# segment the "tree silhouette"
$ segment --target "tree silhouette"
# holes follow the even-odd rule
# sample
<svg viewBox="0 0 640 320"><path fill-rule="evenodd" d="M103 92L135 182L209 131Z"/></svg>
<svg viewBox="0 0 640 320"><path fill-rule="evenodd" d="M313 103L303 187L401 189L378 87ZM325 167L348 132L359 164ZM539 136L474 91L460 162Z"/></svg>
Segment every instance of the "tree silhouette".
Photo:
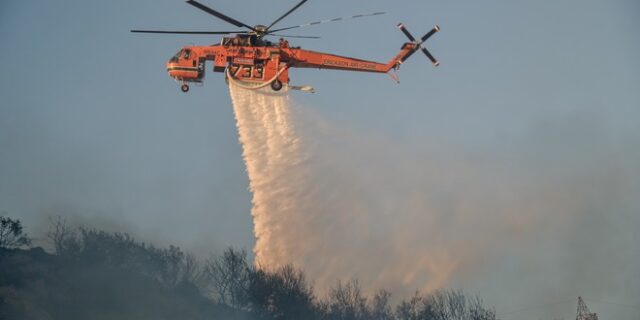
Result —
<svg viewBox="0 0 640 320"><path fill-rule="evenodd" d="M51 227L47 235L56 251L54 256L40 248L18 249L30 243L20 221L2 216L0 220L0 247L15 250L0 250L0 319L31 319L27 314L43 314L37 319L86 319L98 314L101 319L198 319L275 320L298 319L319 320L496 320L495 310L484 307L480 297L467 295L458 290L439 290L425 294L418 293L391 308L391 293L381 290L368 297L355 279L345 282L337 282L326 297L318 298L302 271L290 265L269 269L251 265L246 251L229 248L219 255L214 255L201 266L194 256L174 246L159 248L136 240L126 233L111 233L95 229L70 227L61 217L51 219Z"/></svg>
<svg viewBox="0 0 640 320"><path fill-rule="evenodd" d="M49 218L50 224L49 230L47 233L47 237L53 245L57 255L63 255L69 252L77 251L78 239L77 240L78 235L76 229L72 228L67 222L66 218L59 216Z"/></svg>
<svg viewBox="0 0 640 320"><path fill-rule="evenodd" d="M362 292L358 282L355 278L343 284L340 280L335 287L331 289L329 296L328 307L329 316L331 319L348 320L360 320L369 319L369 314L367 306L367 300Z"/></svg>
<svg viewBox="0 0 640 320"><path fill-rule="evenodd" d="M379 291L373 296L370 313L370 318L373 320L394 320L393 315L389 300L391 296L389 292L383 289Z"/></svg>
<svg viewBox="0 0 640 320"><path fill-rule="evenodd" d="M317 315L315 301L312 288L308 284L302 271L296 269L290 265L286 265L273 272L269 272L261 269L251 269L249 285L247 295L249 307L259 319L314 319Z"/></svg>
<svg viewBox="0 0 640 320"><path fill-rule="evenodd" d="M495 320L496 316L494 311L483 306L480 298L476 296L467 297L462 291L456 290L438 290L425 296L421 296L418 292L410 300L401 302L396 309L396 318L399 320Z"/></svg>
<svg viewBox="0 0 640 320"><path fill-rule="evenodd" d="M7 212L3 212L3 216L0 217L0 248L9 249L13 249L31 245L31 240L26 233L24 233L23 227L21 223L18 219L13 219L4 216Z"/></svg>
<svg viewBox="0 0 640 320"><path fill-rule="evenodd" d="M235 308L240 308L244 306L246 302L246 294L249 278L249 266L247 262L247 253L244 249L239 251L229 247L221 256L213 256L206 261L203 270L203 276L208 284L206 286L211 295L220 303L229 305Z"/></svg>

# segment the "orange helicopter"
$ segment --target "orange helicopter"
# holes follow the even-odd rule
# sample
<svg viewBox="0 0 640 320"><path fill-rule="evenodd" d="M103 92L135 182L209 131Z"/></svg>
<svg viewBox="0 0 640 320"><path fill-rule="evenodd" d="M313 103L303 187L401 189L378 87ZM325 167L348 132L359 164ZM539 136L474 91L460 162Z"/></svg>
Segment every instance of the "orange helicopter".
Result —
<svg viewBox="0 0 640 320"><path fill-rule="evenodd" d="M269 25L259 25L251 26L223 14L195 0L188 0L186 3L227 22L235 26L248 29L243 31L171 31L149 30L130 30L135 33L171 34L222 35L236 35L232 37L223 37L220 44L207 46L185 46L165 64L170 77L181 83L181 91L189 92L189 83L202 83L205 71L205 61L213 61L213 72L226 72L226 78L249 88L259 88L270 86L272 90L279 91L285 86L294 89L313 92L313 88L306 86L289 86L289 68L311 68L383 73L399 69L400 65L414 53L420 49L436 67L440 64L422 44L440 29L437 25L419 39L414 38L401 22L398 27L411 41L403 44L398 54L386 63L365 60L291 47L285 38L318 38L320 37L281 35L275 33L282 31L329 22L384 14L384 12L379 12L325 20L294 26L272 29L275 25L309 0L303 0ZM266 36L277 36L281 37L276 44L265 39ZM398 80L395 74L390 74L394 80Z"/></svg>

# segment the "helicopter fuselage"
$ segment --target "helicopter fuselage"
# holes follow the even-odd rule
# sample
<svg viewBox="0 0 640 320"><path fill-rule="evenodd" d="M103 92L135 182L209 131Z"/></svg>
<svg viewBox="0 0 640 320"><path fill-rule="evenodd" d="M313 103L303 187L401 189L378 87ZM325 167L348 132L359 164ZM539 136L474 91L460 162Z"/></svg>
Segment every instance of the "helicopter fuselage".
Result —
<svg viewBox="0 0 640 320"><path fill-rule="evenodd" d="M418 40L412 36L402 23L397 26L411 41L403 44L399 53L387 63L378 62L301 49L300 47L291 47L284 38L320 38L315 36L283 35L278 33L281 31L351 19L381 15L385 12L379 12L328 19L284 28L273 27L309 0L301 0L292 8L268 25L261 24L252 26L226 15L196 0L187 0L186 3L208 14L244 30L226 31L145 30L130 30L135 33L161 34L236 35L232 37L223 37L220 44L208 46L185 46L166 63L167 70L170 76L182 83L181 88L183 92L189 91L189 82L202 82L205 72L205 61L213 61L213 72L226 72L226 76L232 80L259 84L248 88L260 88L270 84L272 89L277 91L289 84L289 68L315 68L380 73L386 73L393 69L397 69L407 58L420 49L436 67L440 64L422 44L440 29L437 25ZM281 37L277 45L264 39L268 36L276 36ZM392 76L396 81L398 77Z"/></svg>
<svg viewBox="0 0 640 320"><path fill-rule="evenodd" d="M249 36L223 38L220 44L208 46L185 46L173 57L166 63L167 71L171 77L184 84L188 82L201 82L205 74L205 61L213 61L213 72L228 72L228 75L244 82L255 83L271 82L273 90L279 90L284 85L289 85L289 68L313 68L355 71L379 73L386 73L400 65L416 48L416 44L412 42L405 43L398 54L388 62L384 63L307 50L289 46L288 41L282 39L277 43L272 43L255 36Z"/></svg>

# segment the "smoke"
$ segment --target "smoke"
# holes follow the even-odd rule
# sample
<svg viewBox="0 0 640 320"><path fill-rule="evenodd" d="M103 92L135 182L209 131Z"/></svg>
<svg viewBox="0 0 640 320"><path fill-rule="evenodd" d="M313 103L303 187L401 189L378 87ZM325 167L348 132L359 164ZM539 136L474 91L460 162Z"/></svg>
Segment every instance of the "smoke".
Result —
<svg viewBox="0 0 640 320"><path fill-rule="evenodd" d="M627 225L638 225L638 218L629 213L639 207L633 196L637 191L638 172L633 169L639 154L622 150L607 137L607 130L599 125L598 115L586 113L553 122L541 120L525 136L506 140L505 145L483 152L444 150L432 146L395 143L373 135L363 135L330 125L307 108L297 107L287 95L243 90L231 84L230 89L253 198L256 263L267 269L290 263L306 271L319 293L324 293L339 279L358 278L368 292L384 288L390 290L398 298L406 298L418 289L428 291L448 285L476 289L497 301L518 302L530 297L539 302L590 294L596 297L616 296L621 284L620 277L636 276L640 266L637 257L629 254L637 238ZM603 280L602 270L612 266L625 268L624 275L609 275Z"/></svg>

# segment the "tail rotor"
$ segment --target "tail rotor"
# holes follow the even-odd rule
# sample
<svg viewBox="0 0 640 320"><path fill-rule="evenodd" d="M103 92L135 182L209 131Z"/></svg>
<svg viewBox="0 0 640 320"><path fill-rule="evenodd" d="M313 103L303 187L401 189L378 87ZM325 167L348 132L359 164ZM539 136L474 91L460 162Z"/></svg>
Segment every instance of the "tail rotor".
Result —
<svg viewBox="0 0 640 320"><path fill-rule="evenodd" d="M441 29L437 24L434 28L421 37L419 41L407 30L403 23L399 23L398 27L407 37L411 42L415 44L415 49L402 59L402 62L410 57L416 50L420 49L432 63L435 67L439 66L439 63L433 56L426 48L421 45Z"/></svg>

